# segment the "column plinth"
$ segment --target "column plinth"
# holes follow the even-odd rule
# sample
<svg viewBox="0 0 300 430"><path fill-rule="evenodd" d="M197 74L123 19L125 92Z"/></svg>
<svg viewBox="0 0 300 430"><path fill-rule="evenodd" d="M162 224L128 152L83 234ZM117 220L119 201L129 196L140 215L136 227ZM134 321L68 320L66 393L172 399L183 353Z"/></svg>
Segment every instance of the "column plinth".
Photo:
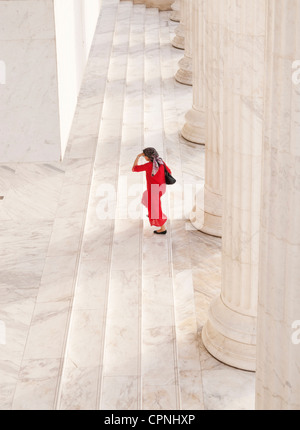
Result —
<svg viewBox="0 0 300 430"><path fill-rule="evenodd" d="M179 82L183 84L191 86L192 84L192 78L193 74L192 69L193 71L192 62L192 57L185 55L178 63L179 67L180 67L175 76L175 79Z"/></svg>
<svg viewBox="0 0 300 430"><path fill-rule="evenodd" d="M206 347L212 355L220 361L237 368L252 371L256 371L256 318L240 314L229 308L223 302L219 296L212 304L209 311L209 319L202 331L202 338Z"/></svg>
<svg viewBox="0 0 300 430"><path fill-rule="evenodd" d="M222 213L222 196L208 189L205 185L199 192L196 197L196 204L190 216L190 220L193 226L198 230L206 234L217 237L222 237L222 224L220 221L220 213Z"/></svg>
<svg viewBox="0 0 300 430"><path fill-rule="evenodd" d="M194 105L191 110L186 113L185 118L186 122L182 129L181 133L184 138L189 141L194 143L201 144L205 145L205 111L198 109Z"/></svg>

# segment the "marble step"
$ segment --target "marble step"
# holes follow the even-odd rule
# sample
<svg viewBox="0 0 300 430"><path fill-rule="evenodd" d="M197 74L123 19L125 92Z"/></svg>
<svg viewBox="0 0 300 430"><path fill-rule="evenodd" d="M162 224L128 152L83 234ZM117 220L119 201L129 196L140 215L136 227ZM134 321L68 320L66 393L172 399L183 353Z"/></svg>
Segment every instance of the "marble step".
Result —
<svg viewBox="0 0 300 430"><path fill-rule="evenodd" d="M107 320L108 295L110 291L112 248L115 226L115 193L118 187L118 179L123 117L129 50L129 44L131 25L133 18L133 2L122 2L119 4L109 68L103 110L97 147L91 188L81 251L78 274L72 310L72 314L64 363L64 369L60 386L60 396L57 409L99 409L100 405L103 374L103 362L105 335ZM106 204L110 213L106 213Z"/></svg>

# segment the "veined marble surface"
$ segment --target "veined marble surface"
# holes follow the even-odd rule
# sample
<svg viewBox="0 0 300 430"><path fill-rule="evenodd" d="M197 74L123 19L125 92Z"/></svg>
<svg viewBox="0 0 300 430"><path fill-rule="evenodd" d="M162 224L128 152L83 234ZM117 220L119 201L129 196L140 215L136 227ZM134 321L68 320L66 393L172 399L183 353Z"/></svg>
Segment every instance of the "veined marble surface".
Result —
<svg viewBox="0 0 300 430"><path fill-rule="evenodd" d="M192 89L173 80L182 53L171 46L176 24L169 20L169 12L160 12L127 2L105 2L104 14L98 26L78 104L64 163L53 164L0 166L0 194L6 197L0 202L1 232L1 254L0 319L6 323L6 345L0 345L0 409L153 409L254 409L254 374L225 366L210 356L201 343L201 330L206 320L211 299L220 293L220 278L221 240L197 232L188 221L189 203L179 217L183 189L185 185L191 186L191 192L204 182L205 148L185 141L179 134L192 101ZM145 145L155 145L172 169L178 182L163 199L164 208L169 216L167 237L155 237L140 205L140 194L132 195L129 202L137 208L137 217L128 220L122 216L126 208L122 193L122 179L137 188L146 186L143 176L130 172L134 159ZM101 195L103 185L116 188L115 194L107 200L115 217L99 220Z"/></svg>

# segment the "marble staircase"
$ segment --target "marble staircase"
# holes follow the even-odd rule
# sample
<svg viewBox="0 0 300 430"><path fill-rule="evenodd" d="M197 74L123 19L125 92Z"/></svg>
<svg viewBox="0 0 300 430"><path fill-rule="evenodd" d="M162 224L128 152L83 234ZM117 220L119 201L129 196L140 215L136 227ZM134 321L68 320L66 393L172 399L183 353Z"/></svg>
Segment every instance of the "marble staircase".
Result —
<svg viewBox="0 0 300 430"><path fill-rule="evenodd" d="M60 410L77 407L83 409L203 409L203 400L199 352L197 348L197 330L192 283L180 281L180 274L174 278L173 270L171 230L167 238L153 237L153 231L141 210L138 219L131 219L127 209L141 196L144 180L143 175L132 174L131 168L136 155L146 146L155 146L168 162L174 163L179 158L169 141L169 158L167 152L164 124L171 121L164 116L164 107L173 104L171 86L173 71L168 62L171 58L170 33L167 14L159 14L158 9L147 9L141 5L132 6L132 2L121 2L118 11L104 104L88 208L73 304L57 406ZM97 205L99 190L109 183L116 192L115 220L98 221ZM138 190L137 195L125 201L122 192L125 184ZM174 114L171 126L178 142L178 129L177 112L165 112ZM174 166L179 180L180 170ZM165 59L160 50L165 47ZM91 235L94 241L91 249Z"/></svg>
<svg viewBox="0 0 300 430"><path fill-rule="evenodd" d="M185 141L180 135L186 113L192 105L192 89L176 82L174 78L182 52L171 46L176 24L169 19L170 12L162 12L131 1L104 0L81 91L66 154L62 163L19 166L0 166L4 179L0 183L5 200L0 204L1 256L7 267L6 282L0 286L2 313L0 319L7 323L7 344L0 358L0 409L97 410L194 410L226 408L243 409L254 407L253 375L223 365L209 355L203 347L199 333L206 319L210 300L220 292L220 240L205 235L193 229L188 218L197 186L203 184L205 148ZM145 187L145 175L132 173L131 168L136 155L146 146L155 146L171 168L177 181L164 198L164 210L168 217L168 236L155 237L140 203L141 194ZM190 199L185 208L181 207L184 186Z"/></svg>

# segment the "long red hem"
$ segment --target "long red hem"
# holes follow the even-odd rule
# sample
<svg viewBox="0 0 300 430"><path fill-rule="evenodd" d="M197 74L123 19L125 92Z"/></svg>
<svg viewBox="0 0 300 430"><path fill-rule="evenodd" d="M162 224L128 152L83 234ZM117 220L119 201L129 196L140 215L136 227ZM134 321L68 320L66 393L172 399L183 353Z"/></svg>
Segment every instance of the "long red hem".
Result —
<svg viewBox="0 0 300 430"><path fill-rule="evenodd" d="M165 219L153 220L149 219L150 225L152 226L161 227L167 222L167 218Z"/></svg>

